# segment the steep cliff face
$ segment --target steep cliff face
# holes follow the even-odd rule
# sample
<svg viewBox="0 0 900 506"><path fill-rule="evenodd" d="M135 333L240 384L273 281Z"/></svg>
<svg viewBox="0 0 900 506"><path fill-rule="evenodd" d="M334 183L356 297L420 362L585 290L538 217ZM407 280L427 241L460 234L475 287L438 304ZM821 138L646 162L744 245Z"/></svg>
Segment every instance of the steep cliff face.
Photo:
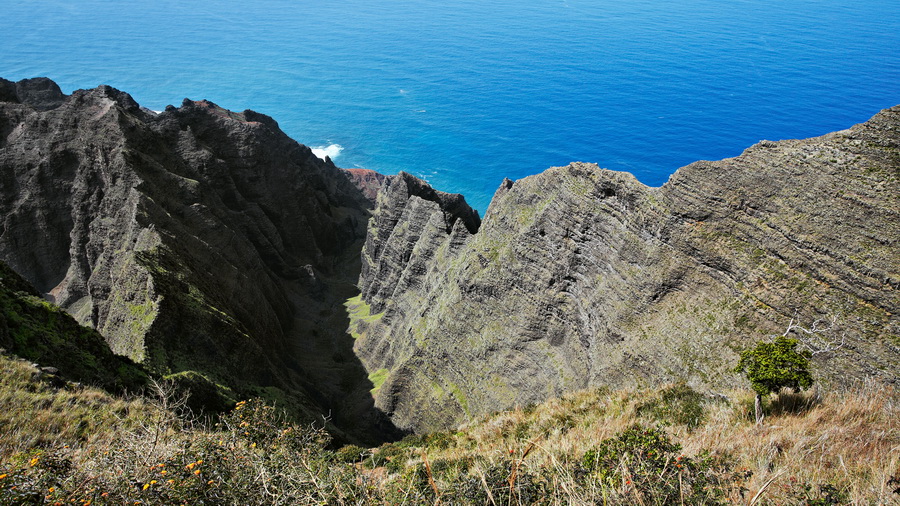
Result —
<svg viewBox="0 0 900 506"><path fill-rule="evenodd" d="M369 382L352 353L342 302L353 293L369 203L343 173L282 133L273 119L251 111L233 113L206 101L186 101L157 115L139 107L129 95L105 86L63 96L52 80L36 79L2 85L0 112L0 258L83 323L100 330L115 351L188 383L218 384L223 396L265 395L306 414L333 412L334 422L362 434L378 434L380 421L368 398Z"/></svg>
<svg viewBox="0 0 900 506"><path fill-rule="evenodd" d="M896 383L900 369L900 254L900 105L848 130L813 139L759 143L737 158L682 167L662 188L648 188L629 175L578 162L500 186L483 220L460 196L439 192L407 173L386 177L365 170L342 171L284 135L272 118L248 110L237 114L205 101L185 101L158 114L140 107L129 95L106 86L64 95L52 80L32 79L14 83L0 79L0 258L79 321L98 330L115 351L192 388L224 399L262 395L306 417L331 412L334 431L369 442L398 434L394 425L419 431L450 427L475 415L595 385L617 386L679 380L717 388L741 381L731 370L742 347L795 325L794 333L815 353L816 372L824 382L841 383L869 376Z"/></svg>
<svg viewBox="0 0 900 506"><path fill-rule="evenodd" d="M721 387L740 381L732 372L739 349L795 324L826 331L813 334L795 331L815 353L816 373L824 382L847 382L869 376L896 383L900 369L900 297L898 290L900 218L900 107L885 111L855 128L814 139L759 143L735 159L696 163L680 169L662 188L647 188L628 174L607 171L590 164L575 163L500 186L480 227L448 226L437 206L390 185L383 189L369 227L360 281L368 318L355 322L356 349L369 370L383 382L375 392L377 404L401 427L423 430L449 427L474 415L537 401L577 388L684 380L692 384Z"/></svg>

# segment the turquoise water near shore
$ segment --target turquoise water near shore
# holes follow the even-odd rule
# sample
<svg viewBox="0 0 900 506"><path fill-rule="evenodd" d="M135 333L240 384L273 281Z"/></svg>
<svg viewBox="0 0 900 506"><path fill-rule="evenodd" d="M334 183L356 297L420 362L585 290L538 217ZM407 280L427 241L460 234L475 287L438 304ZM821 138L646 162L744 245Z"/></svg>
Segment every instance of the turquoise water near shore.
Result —
<svg viewBox="0 0 900 506"><path fill-rule="evenodd" d="M141 105L157 110L186 98L207 99L234 110L252 109L273 116L291 137L331 154L338 166L370 168L387 174L405 170L424 177L440 190L460 192L482 213L503 177L516 179L576 160L634 173L642 182L657 187L681 166L696 160L732 157L760 139L805 138L849 127L900 101L900 2L883 0L716 1L712 0L657 1L560 0L525 3L508 0L403 0L323 2L268 0L254 2L161 0L156 2L0 0L0 77L13 80L44 75L57 81L65 92L107 84L131 93Z"/></svg>

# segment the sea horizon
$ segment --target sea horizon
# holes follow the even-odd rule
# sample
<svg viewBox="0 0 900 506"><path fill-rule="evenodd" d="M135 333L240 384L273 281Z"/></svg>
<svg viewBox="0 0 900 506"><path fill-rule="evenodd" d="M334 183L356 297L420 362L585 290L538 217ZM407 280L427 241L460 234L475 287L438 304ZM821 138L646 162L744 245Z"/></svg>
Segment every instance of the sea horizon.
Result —
<svg viewBox="0 0 900 506"><path fill-rule="evenodd" d="M77 4L50 0L37 2L7 2L0 38L7 52L0 62L0 77L12 80L42 76L55 80L65 92L107 84L130 94L143 106L158 111L185 98L206 99L238 112L247 108L272 116L288 135L346 168L365 168L391 175L403 170L428 180L438 190L461 193L482 214L503 178L517 179L578 160L630 173L649 186L660 186L679 168L695 161L733 157L757 141L812 137L847 128L900 101L900 6L871 1L733 2L692 1L676 5L648 0L624 4L572 0L523 6L508 2L369 2L354 0L336 7L268 0L251 9L234 2L183 4L166 0L149 6L91 0Z"/></svg>

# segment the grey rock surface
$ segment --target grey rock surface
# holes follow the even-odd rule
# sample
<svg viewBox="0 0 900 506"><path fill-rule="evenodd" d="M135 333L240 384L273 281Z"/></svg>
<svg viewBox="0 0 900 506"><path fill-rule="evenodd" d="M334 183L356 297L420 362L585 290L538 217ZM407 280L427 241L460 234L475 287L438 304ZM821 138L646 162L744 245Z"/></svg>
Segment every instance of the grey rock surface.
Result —
<svg viewBox="0 0 900 506"><path fill-rule="evenodd" d="M732 371L739 351L756 341L785 332L792 323L819 333L792 332L815 353L815 373L824 384L847 384L867 378L896 383L900 374L900 276L900 107L894 107L851 129L812 139L758 143L739 157L715 162L697 162L678 170L662 188L647 188L630 175L579 162L499 186L480 228L447 227L437 206L394 184L383 187L369 227L360 280L363 304L379 317L356 323L356 349L369 371L376 371L383 382L375 392L377 404L401 427L421 431L449 428L481 414L536 402L576 389L601 385L622 386L684 381L698 388L723 388L743 384Z"/></svg>
<svg viewBox="0 0 900 506"><path fill-rule="evenodd" d="M340 169L315 157L310 149L288 138L273 119L252 111L230 112L206 101L188 100L157 115L143 109L127 94L106 86L63 96L51 80L28 80L16 83L13 98L8 82L3 83L0 123L0 258L33 284L45 296L103 334L112 349L198 391L211 390L227 400L262 395L310 419L330 412L338 431L346 429L359 439L379 440L391 427L373 410L365 371L353 355L342 302L354 293L369 203Z"/></svg>

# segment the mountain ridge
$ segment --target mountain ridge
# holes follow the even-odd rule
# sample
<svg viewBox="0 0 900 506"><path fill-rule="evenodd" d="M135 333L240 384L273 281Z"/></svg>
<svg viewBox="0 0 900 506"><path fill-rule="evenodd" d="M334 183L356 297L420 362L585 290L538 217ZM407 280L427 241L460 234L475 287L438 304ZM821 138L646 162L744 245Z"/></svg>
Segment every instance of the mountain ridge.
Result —
<svg viewBox="0 0 900 506"><path fill-rule="evenodd" d="M386 380L376 396L377 404L401 426L423 431L450 427L478 414L533 403L571 390L602 385L629 386L681 380L703 388L733 386L742 380L731 370L739 350L762 338L790 330L814 350L822 381L839 384L870 375L895 384L900 366L897 291L900 175L898 123L900 108L894 107L849 130L807 140L763 141L733 159L692 164L678 170L662 188L647 188L628 174L603 170L593 164L575 163L500 185L477 233L454 236L439 233L426 216L394 226L404 231L430 227L437 239L393 233L380 258L363 257L362 298L385 316L368 325L356 348L368 369L387 369ZM383 207L416 209L416 201L398 199L376 207L371 225L385 237L379 217ZM398 280L393 290L370 291L367 279Z"/></svg>
<svg viewBox="0 0 900 506"><path fill-rule="evenodd" d="M283 134L273 118L251 111L232 113L208 101L185 101L158 114L142 108L127 94L106 86L63 95L51 80L39 78L13 83L0 79L0 258L79 320L99 330L113 349L167 376L210 386L226 401L260 394L309 419L331 412L331 429L349 439L372 441L451 427L479 414L531 403L587 387L685 381L699 388L729 387L739 381L731 369L737 350L794 324L828 331L808 336L826 382L838 383L869 375L895 384L900 366L897 312L900 169L900 105L852 128L814 139L758 143L736 158L683 166L660 188L647 188L630 175L579 162L500 185L483 219L458 195L443 193L407 173L391 176L341 170Z"/></svg>
<svg viewBox="0 0 900 506"><path fill-rule="evenodd" d="M56 95L34 107L29 89L58 89L50 80L34 79L15 84L17 101L0 103L0 211L4 218L0 236L0 257L78 320L99 330L116 353L131 357L164 376L219 392L222 404L252 396L263 396L303 419L316 419L332 411L333 430L342 427L354 433L350 438L378 440L392 429L371 406L366 374L350 350L342 302L352 295L364 232L368 202L341 170L287 137L272 119L252 111L233 113L206 101L185 101L158 114L140 108L128 95L106 86L76 91L60 100Z"/></svg>

